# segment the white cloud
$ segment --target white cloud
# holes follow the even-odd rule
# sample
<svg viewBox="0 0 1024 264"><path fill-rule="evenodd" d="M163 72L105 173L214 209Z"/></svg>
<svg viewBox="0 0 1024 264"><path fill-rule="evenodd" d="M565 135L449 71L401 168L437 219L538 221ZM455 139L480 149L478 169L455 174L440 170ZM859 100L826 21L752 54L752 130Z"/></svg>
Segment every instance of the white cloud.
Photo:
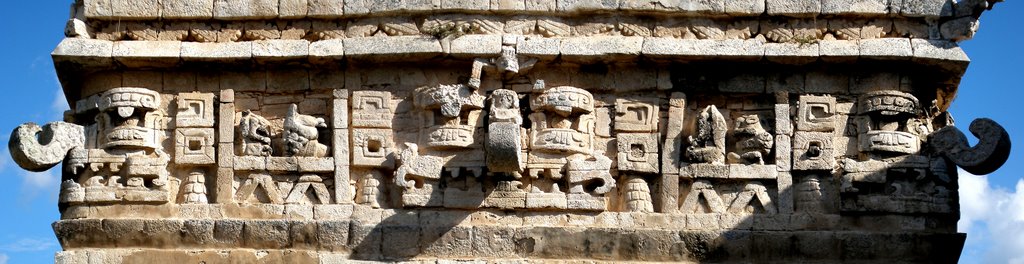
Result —
<svg viewBox="0 0 1024 264"><path fill-rule="evenodd" d="M9 257L5 254L0 253L0 264L7 264L9 259Z"/></svg>
<svg viewBox="0 0 1024 264"><path fill-rule="evenodd" d="M961 259L961 261L970 262L978 261L982 263L1005 263L1024 264L1024 179L1018 181L1013 191L1000 188L993 188L986 177L972 175L960 170L959 184L960 190L961 220L958 224L958 231L969 234L965 250L965 257L973 259Z"/></svg>

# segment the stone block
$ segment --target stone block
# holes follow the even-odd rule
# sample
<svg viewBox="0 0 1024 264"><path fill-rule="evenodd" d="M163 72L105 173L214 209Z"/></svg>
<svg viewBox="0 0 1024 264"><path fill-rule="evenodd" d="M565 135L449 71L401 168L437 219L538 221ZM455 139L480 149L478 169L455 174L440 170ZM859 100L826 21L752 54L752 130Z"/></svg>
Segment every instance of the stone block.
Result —
<svg viewBox="0 0 1024 264"><path fill-rule="evenodd" d="M473 227L472 236L473 242L472 255L479 256L489 256L497 258L502 258L519 257L516 244L517 238L521 236L521 231L509 226L489 226L479 225Z"/></svg>
<svg viewBox="0 0 1024 264"><path fill-rule="evenodd" d="M768 61L784 64L805 64L813 62L817 60L819 56L819 45L816 43L805 44L799 43L765 43L765 56Z"/></svg>
<svg viewBox="0 0 1024 264"><path fill-rule="evenodd" d="M753 217L753 223L754 221L753 229L756 230L776 231L785 230L791 230L792 228L790 220L791 215L787 214L754 214Z"/></svg>
<svg viewBox="0 0 1024 264"><path fill-rule="evenodd" d="M764 93L766 90L766 77L761 74L738 74L727 77L718 84L718 90L722 92L737 93Z"/></svg>
<svg viewBox="0 0 1024 264"><path fill-rule="evenodd" d="M741 39L718 40L702 39L704 40L683 40L668 38L664 38L651 37L645 39L643 43L642 54L655 57L684 57L738 59L753 60L762 58L765 52L764 41L756 39L740 40Z"/></svg>
<svg viewBox="0 0 1024 264"><path fill-rule="evenodd" d="M556 1L544 0L525 0L526 11L554 11L556 8Z"/></svg>
<svg viewBox="0 0 1024 264"><path fill-rule="evenodd" d="M342 17L345 13L344 11L345 5L344 0L308 0L307 16L314 18L325 19Z"/></svg>
<svg viewBox="0 0 1024 264"><path fill-rule="evenodd" d="M777 182L776 180L777 185L778 195L775 202L779 214L792 214L794 211L794 194L796 191L793 187L793 178L791 173L787 171L778 172Z"/></svg>
<svg viewBox="0 0 1024 264"><path fill-rule="evenodd" d="M844 94L849 92L850 80L849 76L844 74L836 74L832 72L817 71L807 72L805 79L803 92L809 93L830 94Z"/></svg>
<svg viewBox="0 0 1024 264"><path fill-rule="evenodd" d="M502 41L501 41L502 35L466 35L451 40L449 53L454 56L475 57L490 57L501 54Z"/></svg>
<svg viewBox="0 0 1024 264"><path fill-rule="evenodd" d="M214 164L216 161L214 145L215 145L214 128L177 128L175 134L175 151L174 162L180 164L194 164L201 165Z"/></svg>
<svg viewBox="0 0 1024 264"><path fill-rule="evenodd" d="M185 42L181 42L181 57L186 61L214 61L221 62L225 61L244 60L248 60L252 58L252 42L239 42L217 43Z"/></svg>
<svg viewBox="0 0 1024 264"><path fill-rule="evenodd" d="M860 50L858 41L838 40L822 40L818 42L820 57L821 55L822 60L829 61L850 61L855 59L860 56Z"/></svg>
<svg viewBox="0 0 1024 264"><path fill-rule="evenodd" d="M731 179L774 179L777 177L778 173L777 167L772 165L746 165L732 164L728 166L728 174L725 174Z"/></svg>
<svg viewBox="0 0 1024 264"><path fill-rule="evenodd" d="M793 161L792 160L792 141L791 136L787 135L776 135L775 141L776 165L778 170L783 172L791 170Z"/></svg>
<svg viewBox="0 0 1024 264"><path fill-rule="evenodd" d="M716 230L720 229L720 223L722 223L721 219L720 214L687 214L686 217L686 228L689 230Z"/></svg>
<svg viewBox="0 0 1024 264"><path fill-rule="evenodd" d="M522 0L490 0L490 4L489 6L490 10L497 11L522 11L526 9L526 2Z"/></svg>
<svg viewBox="0 0 1024 264"><path fill-rule="evenodd" d="M880 38L878 39L868 39L860 40L859 46L861 58L886 59L910 59L913 55L913 51L910 40L905 38Z"/></svg>
<svg viewBox="0 0 1024 264"><path fill-rule="evenodd" d="M553 58L559 55L561 44L561 40L556 38L532 37L526 37L519 41L516 47L517 54L528 56L533 56L543 58Z"/></svg>
<svg viewBox="0 0 1024 264"><path fill-rule="evenodd" d="M854 94L862 94L875 91L896 90L900 90L900 74L893 72L868 72L864 73L854 74L851 78L851 83L850 92Z"/></svg>
<svg viewBox="0 0 1024 264"><path fill-rule="evenodd" d="M617 133L618 167L619 171L628 171L652 173L657 173L659 170L658 162L659 158L659 141L660 134L654 133Z"/></svg>
<svg viewBox="0 0 1024 264"><path fill-rule="evenodd" d="M332 39L330 40L323 40L310 43L308 49L311 62L327 63L340 61L345 56L344 43L343 39Z"/></svg>
<svg viewBox="0 0 1024 264"><path fill-rule="evenodd" d="M639 55L645 38L639 37L599 36L593 36L582 38L566 38L561 41L560 52L563 56L600 56L623 55Z"/></svg>
<svg viewBox="0 0 1024 264"><path fill-rule="evenodd" d="M765 12L766 6L765 1L757 0L728 0L724 2L725 13L736 16L756 16L761 14Z"/></svg>
<svg viewBox="0 0 1024 264"><path fill-rule="evenodd" d="M263 40L252 42L252 55L255 60L260 63L263 63L279 61L303 59L310 55L309 54L310 42L306 40Z"/></svg>
<svg viewBox="0 0 1024 264"><path fill-rule="evenodd" d="M343 204L322 204L314 206L314 219L319 220L347 220L351 218L354 210L353 205Z"/></svg>
<svg viewBox="0 0 1024 264"><path fill-rule="evenodd" d="M820 170L831 171L836 166L832 133L814 132L797 132L793 139L793 170Z"/></svg>
<svg viewBox="0 0 1024 264"><path fill-rule="evenodd" d="M469 226L421 226L421 232L418 243L420 250L423 255L449 258L454 257L472 257L474 239L473 234L474 228Z"/></svg>
<svg viewBox="0 0 1024 264"><path fill-rule="evenodd" d="M174 66L181 60L181 42L173 41L120 41L114 43L112 54L116 61L128 67L142 68L149 67L161 67Z"/></svg>
<svg viewBox="0 0 1024 264"><path fill-rule="evenodd" d="M241 238L243 246L255 248L278 249L290 246L290 225L289 221L281 220L245 220Z"/></svg>
<svg viewBox="0 0 1024 264"><path fill-rule="evenodd" d="M286 219L295 220L314 220L314 210L313 205L309 204L286 204L285 207L285 215Z"/></svg>
<svg viewBox="0 0 1024 264"><path fill-rule="evenodd" d="M166 71L163 75L163 83L164 91L169 93L180 92L192 92L197 90L196 77L196 73L191 71Z"/></svg>
<svg viewBox="0 0 1024 264"><path fill-rule="evenodd" d="M267 76L267 90L273 92L305 91L310 89L309 74L307 70L298 69L300 70L284 70L268 71Z"/></svg>
<svg viewBox="0 0 1024 264"><path fill-rule="evenodd" d="M556 2L556 10L559 12L573 12L597 10L613 10L618 8L618 0L561 0Z"/></svg>
<svg viewBox="0 0 1024 264"><path fill-rule="evenodd" d="M352 130L352 165L357 166L382 167L394 167L394 162L391 157L395 147L393 139L392 130L388 129L365 129L361 128Z"/></svg>
<svg viewBox="0 0 1024 264"><path fill-rule="evenodd" d="M109 41L78 38L64 38L61 42L51 54L55 64L58 68L63 64L79 65L84 66L99 66L106 67L113 64L112 53L113 55L113 42Z"/></svg>
<svg viewBox="0 0 1024 264"><path fill-rule="evenodd" d="M309 0L279 0L279 8L278 12L279 18L286 19L290 19L303 18L307 16L309 8Z"/></svg>
<svg viewBox="0 0 1024 264"><path fill-rule="evenodd" d="M966 54L955 42L942 40L915 39L911 39L914 59L920 61L926 60L937 61L942 61L936 63L948 63L958 65L967 64L970 60Z"/></svg>
<svg viewBox="0 0 1024 264"><path fill-rule="evenodd" d="M830 15L843 14L874 15L884 15L889 13L889 0L821 0L821 13Z"/></svg>
<svg viewBox="0 0 1024 264"><path fill-rule="evenodd" d="M147 19L156 19L160 18L160 7L159 0L110 0L111 6L113 10L113 17L126 20Z"/></svg>
<svg viewBox="0 0 1024 264"><path fill-rule="evenodd" d="M232 143L216 143L217 148L226 150L228 151L220 151L216 152L216 162L218 166L223 167L233 167L233 162L234 154L232 150L235 144Z"/></svg>
<svg viewBox="0 0 1024 264"><path fill-rule="evenodd" d="M825 132L830 132L835 130L837 125L836 121L837 117L837 102L835 97L829 96L801 95L799 99L799 106L797 110L797 124L796 128L800 131Z"/></svg>
<svg viewBox="0 0 1024 264"><path fill-rule="evenodd" d="M774 16L778 15L780 16L803 17L811 17L820 14L822 10L822 0L766 0L766 5L767 13Z"/></svg>
<svg viewBox="0 0 1024 264"><path fill-rule="evenodd" d="M218 106L218 121L217 125L218 133L218 143L230 143L234 142L234 121L235 107L234 103L220 103ZM232 95L234 90L227 89L222 91L222 98L223 96L223 91L229 91Z"/></svg>
<svg viewBox="0 0 1024 264"><path fill-rule="evenodd" d="M963 17L943 22L940 27L939 32L943 38L955 41L960 41L972 39L974 35L979 29L979 19L976 17Z"/></svg>
<svg viewBox="0 0 1024 264"><path fill-rule="evenodd" d="M952 16L953 14L953 1L949 0L902 0L898 8L899 14L909 17L927 17L932 18ZM897 1L893 1L894 5Z"/></svg>
<svg viewBox="0 0 1024 264"><path fill-rule="evenodd" d="M752 215L746 214L723 214L719 216L721 220L720 224L723 229L734 230L748 230L752 229L754 222Z"/></svg>
<svg viewBox="0 0 1024 264"><path fill-rule="evenodd" d="M625 132L658 132L659 124L660 117L658 100L654 98L627 99L620 98L616 99L614 125L616 131Z"/></svg>
<svg viewBox="0 0 1024 264"><path fill-rule="evenodd" d="M214 4L214 18L220 20L245 20L266 19L277 18L279 9L279 0L216 0Z"/></svg>
<svg viewBox="0 0 1024 264"><path fill-rule="evenodd" d="M441 0L441 8L445 9L464 10L474 10L481 11L489 9L489 0Z"/></svg>
<svg viewBox="0 0 1024 264"><path fill-rule="evenodd" d="M92 0L88 1L83 1L84 9L85 14L86 18L105 19L111 18L114 14L112 5L111 0Z"/></svg>
<svg viewBox="0 0 1024 264"><path fill-rule="evenodd" d="M155 71L125 71L122 80L122 86L127 87L145 87L145 88L158 91L162 89L163 78L162 73Z"/></svg>
<svg viewBox="0 0 1024 264"><path fill-rule="evenodd" d="M333 156L335 160L337 166L346 165L350 165L351 149L349 133L348 129L334 129L333 132L334 139Z"/></svg>
<svg viewBox="0 0 1024 264"><path fill-rule="evenodd" d="M297 171L298 167L297 160L293 157L267 157L267 170L276 171Z"/></svg>
<svg viewBox="0 0 1024 264"><path fill-rule="evenodd" d="M349 239L350 221L342 219L336 219L332 220L324 220L316 221L317 227L317 239L321 248L337 252L339 251L343 252L347 251Z"/></svg>
<svg viewBox="0 0 1024 264"><path fill-rule="evenodd" d="M374 59L397 58L401 58L405 59L431 57L442 54L442 49L439 41L433 38L424 36L393 36L389 37L373 37L347 38L343 40L346 56L357 58L364 58L369 57Z"/></svg>
<svg viewBox="0 0 1024 264"><path fill-rule="evenodd" d="M215 122L214 115L215 110L214 105L214 94L210 93L179 93L176 101L177 107L175 114L175 126L178 128L186 128L190 127L199 128L213 128Z"/></svg>
<svg viewBox="0 0 1024 264"><path fill-rule="evenodd" d="M161 10L161 18L168 19L209 19L213 17L214 0L160 0Z"/></svg>

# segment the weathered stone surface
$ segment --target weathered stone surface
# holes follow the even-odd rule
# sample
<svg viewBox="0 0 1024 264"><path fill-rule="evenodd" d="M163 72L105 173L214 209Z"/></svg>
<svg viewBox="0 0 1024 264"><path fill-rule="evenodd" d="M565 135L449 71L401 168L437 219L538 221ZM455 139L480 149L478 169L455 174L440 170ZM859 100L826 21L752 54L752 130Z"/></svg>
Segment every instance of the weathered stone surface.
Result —
<svg viewBox="0 0 1024 264"><path fill-rule="evenodd" d="M214 0L200 0L196 1L192 0L160 0L161 7L161 17L171 19L208 19L213 17L214 4Z"/></svg>
<svg viewBox="0 0 1024 264"><path fill-rule="evenodd" d="M215 0L213 14L214 19L231 20L262 19L278 17L279 12L279 1L275 0Z"/></svg>
<svg viewBox="0 0 1024 264"><path fill-rule="evenodd" d="M133 67L173 66L180 62L181 58L181 42L173 41L129 41L127 42L118 42L114 43L112 55L117 62Z"/></svg>
<svg viewBox="0 0 1024 264"><path fill-rule="evenodd" d="M61 121L42 128L26 123L12 134L9 146L17 165L36 172L64 163L57 201L63 218L52 226L63 248L55 260L70 263L207 262L331 263L636 262L912 262L949 262L962 246L963 236L955 233L958 167L975 174L991 173L1008 159L1009 135L993 121L981 118L970 128L981 140L972 147L947 112L969 60L956 43L971 38L989 2L932 0L641 0L426 0L404 1L344 0L87 0L75 2L64 40L52 54L71 109Z"/></svg>

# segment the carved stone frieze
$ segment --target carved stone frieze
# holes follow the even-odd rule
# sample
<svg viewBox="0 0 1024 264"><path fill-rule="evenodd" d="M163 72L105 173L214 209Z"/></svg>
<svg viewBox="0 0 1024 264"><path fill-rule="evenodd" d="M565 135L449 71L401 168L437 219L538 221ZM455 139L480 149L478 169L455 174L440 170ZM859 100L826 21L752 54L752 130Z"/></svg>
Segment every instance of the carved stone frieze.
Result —
<svg viewBox="0 0 1024 264"><path fill-rule="evenodd" d="M964 238L955 229L959 208L958 167L972 174L990 174L1007 161L1011 145L1007 131L990 119L976 119L969 127L979 143L972 145L947 112L969 61L957 42L973 36L979 15L995 1L776 1L491 1L252 0L163 1L75 0L65 39L52 54L70 109L58 123L21 125L10 135L9 150L16 164L30 171L44 171L62 163L58 201L61 218L53 227L63 249L55 259L62 263L134 263L157 258L200 263L245 262L300 263L492 261L496 262L806 262L891 262L926 263L955 261Z"/></svg>

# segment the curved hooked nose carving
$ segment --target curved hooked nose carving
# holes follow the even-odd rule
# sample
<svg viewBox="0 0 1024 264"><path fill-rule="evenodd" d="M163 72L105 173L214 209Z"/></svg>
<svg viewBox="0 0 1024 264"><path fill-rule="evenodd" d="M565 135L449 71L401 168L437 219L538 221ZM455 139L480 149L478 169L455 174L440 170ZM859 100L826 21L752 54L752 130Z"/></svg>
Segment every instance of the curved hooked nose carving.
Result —
<svg viewBox="0 0 1024 264"><path fill-rule="evenodd" d="M969 128L972 134L979 139L979 143L974 147L970 146L966 137L956 126L949 126L942 128L930 135L930 141L938 153L943 155L968 172L977 175L983 175L991 173L1003 165L1009 157L1011 142L1008 134L1002 126L989 118L981 118L973 121Z"/></svg>
<svg viewBox="0 0 1024 264"><path fill-rule="evenodd" d="M9 143L9 150L15 162L22 168L30 171L39 172L47 170L60 163L71 149L84 147L85 138L83 126L64 122L52 122L41 127L34 123L28 123L18 126L12 133Z"/></svg>

